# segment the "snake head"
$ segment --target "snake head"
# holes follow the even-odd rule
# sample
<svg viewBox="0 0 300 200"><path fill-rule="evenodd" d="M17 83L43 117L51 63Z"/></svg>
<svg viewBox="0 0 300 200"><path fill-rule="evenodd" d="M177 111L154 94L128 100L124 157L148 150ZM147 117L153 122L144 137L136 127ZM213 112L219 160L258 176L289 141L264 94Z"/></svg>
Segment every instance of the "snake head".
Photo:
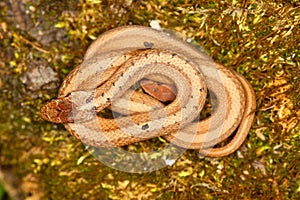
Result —
<svg viewBox="0 0 300 200"><path fill-rule="evenodd" d="M71 99L67 98L57 98L59 99L54 99L50 101L41 107L40 112L41 117L45 120L48 121L55 123L67 123L72 122L74 121L72 117L72 104Z"/></svg>

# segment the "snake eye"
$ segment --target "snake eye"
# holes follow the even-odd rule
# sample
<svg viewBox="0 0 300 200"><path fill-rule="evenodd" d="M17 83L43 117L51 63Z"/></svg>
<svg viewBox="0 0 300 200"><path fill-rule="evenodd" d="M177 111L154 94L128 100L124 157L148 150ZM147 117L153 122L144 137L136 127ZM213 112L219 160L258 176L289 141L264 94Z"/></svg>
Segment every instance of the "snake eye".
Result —
<svg viewBox="0 0 300 200"><path fill-rule="evenodd" d="M143 44L145 48L152 48L154 44L150 42L145 41Z"/></svg>
<svg viewBox="0 0 300 200"><path fill-rule="evenodd" d="M142 130L145 130L149 128L149 126L150 125L146 124L142 126Z"/></svg>

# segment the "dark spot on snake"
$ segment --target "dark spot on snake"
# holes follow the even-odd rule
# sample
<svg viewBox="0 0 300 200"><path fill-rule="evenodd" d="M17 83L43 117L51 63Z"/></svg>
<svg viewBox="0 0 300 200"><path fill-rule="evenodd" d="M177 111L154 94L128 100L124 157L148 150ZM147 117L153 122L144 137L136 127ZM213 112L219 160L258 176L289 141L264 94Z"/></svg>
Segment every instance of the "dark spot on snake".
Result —
<svg viewBox="0 0 300 200"><path fill-rule="evenodd" d="M145 130L149 128L149 126L150 125L146 124L142 126L142 130Z"/></svg>
<svg viewBox="0 0 300 200"><path fill-rule="evenodd" d="M191 95L191 99L193 99L193 95Z"/></svg>
<svg viewBox="0 0 300 200"><path fill-rule="evenodd" d="M115 83L113 81L112 85L115 86Z"/></svg>
<svg viewBox="0 0 300 200"><path fill-rule="evenodd" d="M198 110L198 106L194 106L192 107L196 110Z"/></svg>
<svg viewBox="0 0 300 200"><path fill-rule="evenodd" d="M92 102L93 98L94 98L94 94L92 94L86 99L86 103L88 103Z"/></svg>
<svg viewBox="0 0 300 200"><path fill-rule="evenodd" d="M104 97L104 93L102 93L101 96Z"/></svg>
<svg viewBox="0 0 300 200"><path fill-rule="evenodd" d="M104 143L108 143L109 142L106 138L104 142Z"/></svg>
<svg viewBox="0 0 300 200"><path fill-rule="evenodd" d="M107 98L107 101L110 101L110 98Z"/></svg>
<svg viewBox="0 0 300 200"><path fill-rule="evenodd" d="M174 53L171 54L172 58L173 58L177 55Z"/></svg>
<svg viewBox="0 0 300 200"><path fill-rule="evenodd" d="M145 41L144 43L143 43L145 48L152 48L154 44L150 42Z"/></svg>
<svg viewBox="0 0 300 200"><path fill-rule="evenodd" d="M95 113L97 108L96 106L93 106L91 110L94 114Z"/></svg>

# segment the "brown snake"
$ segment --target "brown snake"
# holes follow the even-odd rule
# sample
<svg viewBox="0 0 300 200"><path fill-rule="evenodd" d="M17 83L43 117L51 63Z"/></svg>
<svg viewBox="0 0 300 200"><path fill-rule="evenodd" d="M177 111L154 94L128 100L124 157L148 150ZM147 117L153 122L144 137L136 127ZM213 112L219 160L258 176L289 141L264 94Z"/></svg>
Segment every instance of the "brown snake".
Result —
<svg viewBox="0 0 300 200"><path fill-rule="evenodd" d="M254 92L247 80L240 75L211 60L208 56L190 45L165 33L147 27L135 26L124 26L109 31L103 34L88 48L82 64L74 69L65 80L60 89L57 99L52 100L43 106L40 111L43 119L56 123L62 123L71 134L86 144L99 147L121 146L155 137L162 136L177 146L185 148L196 149L201 153L213 157L219 157L227 155L238 149L247 136L253 120L256 105ZM156 99L137 91L132 90L132 86L139 84L143 78L150 79L150 84L154 81L160 84L175 86L176 90L176 99L166 106ZM210 117L200 121L196 121L205 102L207 91L213 94L218 101ZM122 114L114 119L108 119L97 115L97 113L107 107ZM213 149L213 146L223 141L233 134L236 129L235 135L225 146Z"/></svg>

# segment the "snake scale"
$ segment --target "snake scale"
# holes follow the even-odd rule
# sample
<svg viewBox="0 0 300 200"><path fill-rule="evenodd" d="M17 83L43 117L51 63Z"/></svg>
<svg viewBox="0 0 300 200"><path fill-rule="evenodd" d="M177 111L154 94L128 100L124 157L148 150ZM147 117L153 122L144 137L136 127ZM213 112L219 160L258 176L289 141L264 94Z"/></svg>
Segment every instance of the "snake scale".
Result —
<svg viewBox="0 0 300 200"><path fill-rule="evenodd" d="M253 88L246 79L237 73L215 62L196 48L165 32L155 30L148 27L131 25L116 28L106 32L90 45L84 57L83 62L72 71L63 82L59 92L58 97L43 105L40 112L43 119L56 123L62 123L71 134L86 144L97 147L104 147L121 146L155 137L162 136L172 143L180 147L194 149L205 155L213 157L220 157L230 154L239 148L247 136L253 121L256 104ZM176 89L171 90L165 87L166 93L174 93L175 99L169 103L163 103L156 98L134 89L141 83L146 91L151 89L153 83L159 86L169 86ZM208 93L216 99L211 116L199 121L199 115L204 106ZM117 114L113 119L103 117L97 113L106 108L110 109ZM212 147L228 138L234 135L228 143L221 147ZM154 88L153 91L159 93L160 88Z"/></svg>

